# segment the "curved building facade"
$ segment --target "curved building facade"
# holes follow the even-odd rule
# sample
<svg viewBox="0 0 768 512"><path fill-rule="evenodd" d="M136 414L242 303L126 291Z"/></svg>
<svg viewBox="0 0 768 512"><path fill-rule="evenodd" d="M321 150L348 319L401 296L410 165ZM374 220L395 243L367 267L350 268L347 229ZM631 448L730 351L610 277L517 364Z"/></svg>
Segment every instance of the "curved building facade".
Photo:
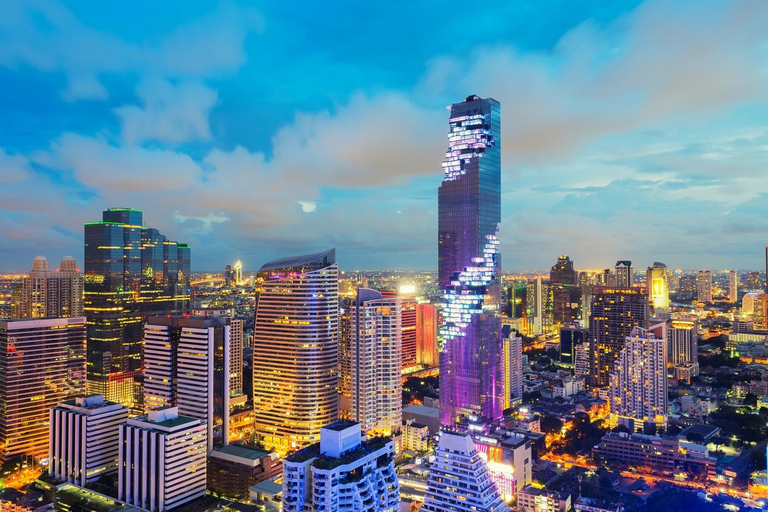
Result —
<svg viewBox="0 0 768 512"><path fill-rule="evenodd" d="M441 420L444 425L453 425L461 415L479 415L494 420L500 418L509 399L509 392L505 387L500 310L500 259L497 234L501 217L501 203L500 104L495 100L472 96L450 107L449 147L443 164L444 178L439 190L438 273L443 296L442 301L443 324L441 328L440 382Z"/></svg>
<svg viewBox="0 0 768 512"><path fill-rule="evenodd" d="M335 260L335 249L320 253L277 260L263 265L257 276L255 321L253 345L253 384L256 439L268 447L282 452L319 442L321 427L334 422L338 416L337 381L338 341L338 266Z"/></svg>

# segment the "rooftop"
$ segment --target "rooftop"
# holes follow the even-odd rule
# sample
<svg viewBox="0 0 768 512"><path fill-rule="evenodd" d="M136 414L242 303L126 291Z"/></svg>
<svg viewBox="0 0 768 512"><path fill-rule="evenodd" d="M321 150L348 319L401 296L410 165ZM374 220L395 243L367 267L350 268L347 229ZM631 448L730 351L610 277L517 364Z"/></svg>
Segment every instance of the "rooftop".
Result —
<svg viewBox="0 0 768 512"><path fill-rule="evenodd" d="M313 269L323 268L331 265L335 263L335 249L328 249L330 250L312 254L297 256L287 257L271 261L265 264L260 268L259 272L270 270L293 269L310 266Z"/></svg>
<svg viewBox="0 0 768 512"><path fill-rule="evenodd" d="M213 451L246 459L255 460L259 460L270 454L263 451L239 445L228 445L226 446L218 447Z"/></svg>

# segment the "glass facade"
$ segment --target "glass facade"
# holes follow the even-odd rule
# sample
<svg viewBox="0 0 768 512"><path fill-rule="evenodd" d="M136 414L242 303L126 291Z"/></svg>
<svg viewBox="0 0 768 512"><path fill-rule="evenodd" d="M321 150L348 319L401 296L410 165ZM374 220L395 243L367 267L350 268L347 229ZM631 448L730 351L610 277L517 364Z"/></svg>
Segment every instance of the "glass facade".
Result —
<svg viewBox="0 0 768 512"><path fill-rule="evenodd" d="M102 394L108 400L131 406L136 405L136 397L142 395L134 390L134 377L140 373L143 332L143 322L148 316L184 312L190 308L190 252L188 246L169 240L155 229L142 227L142 211L124 208L114 208L103 211L103 221L85 224L84 305L84 312L88 319L88 384L90 393Z"/></svg>
<svg viewBox="0 0 768 512"><path fill-rule="evenodd" d="M450 107L449 147L443 164L444 179L439 189L438 271L443 296L441 305L443 316L440 338L443 343L440 363L441 422L452 426L461 415L481 415L493 420L501 417L508 392L505 388L500 312L500 259L497 234L501 217L501 191L500 104L495 100L470 96L465 100Z"/></svg>

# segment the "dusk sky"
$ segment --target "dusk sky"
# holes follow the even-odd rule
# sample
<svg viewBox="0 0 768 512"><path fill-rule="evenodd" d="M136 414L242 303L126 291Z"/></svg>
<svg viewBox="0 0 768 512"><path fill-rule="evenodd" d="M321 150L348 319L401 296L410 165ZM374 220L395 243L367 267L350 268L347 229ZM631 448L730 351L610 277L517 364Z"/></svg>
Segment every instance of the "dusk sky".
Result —
<svg viewBox="0 0 768 512"><path fill-rule="evenodd" d="M607 1L407 2L224 2L72 2L4 0L0 26L0 271L27 271L38 253L56 265L64 254L83 262L83 222L100 221L103 208L122 206L143 209L146 224L192 247L192 270L218 270L240 258L247 272L274 258L336 248L341 269L437 269L437 194L447 142L448 105L474 94L502 102L503 213L500 236L504 270L546 269L567 252L579 268L608 267L618 259L632 259L637 269L661 260L671 268L761 269L768 236L768 1Z"/></svg>

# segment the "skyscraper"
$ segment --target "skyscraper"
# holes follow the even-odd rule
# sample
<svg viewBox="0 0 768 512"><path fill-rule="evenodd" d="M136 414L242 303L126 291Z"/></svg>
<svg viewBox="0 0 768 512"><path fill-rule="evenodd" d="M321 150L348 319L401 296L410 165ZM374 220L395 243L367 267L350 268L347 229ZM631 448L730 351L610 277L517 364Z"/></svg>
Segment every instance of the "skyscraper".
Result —
<svg viewBox="0 0 768 512"><path fill-rule="evenodd" d="M616 287L632 287L634 284L634 278L632 262L628 260L619 260L616 264L615 269Z"/></svg>
<svg viewBox="0 0 768 512"><path fill-rule="evenodd" d="M698 342L698 322L695 316L677 316L672 319L670 323L669 333L670 353L670 364L674 366L687 363L697 362Z"/></svg>
<svg viewBox="0 0 768 512"><path fill-rule="evenodd" d="M578 320L580 315L581 290L577 282L577 275L572 262L569 257L565 255L561 255L550 271L550 281L553 297L553 323L563 325L572 323Z"/></svg>
<svg viewBox="0 0 768 512"><path fill-rule="evenodd" d="M425 499L420 511L427 512L442 512L446 511L467 512L481 511L488 512L500 512L509 510L496 485L492 480L486 463L476 450L474 442L469 435L442 432L435 454L435 461L430 471Z"/></svg>
<svg viewBox="0 0 768 512"><path fill-rule="evenodd" d="M256 304L253 351L253 380L255 427L256 438L268 447L284 452L292 448L299 448L318 441L321 427L332 423L338 416L337 378L339 313L338 290L338 267L335 257L335 248L321 253L279 259L263 265L257 275Z"/></svg>
<svg viewBox="0 0 768 512"><path fill-rule="evenodd" d="M209 452L215 447L228 444L231 387L231 318L223 316L193 317L179 316L161 316L148 318L145 329L144 365L145 369L144 392L144 407L147 412L165 407L176 406L181 415L199 420L206 426Z"/></svg>
<svg viewBox="0 0 768 512"><path fill-rule="evenodd" d="M441 422L451 426L460 415L479 414L493 420L501 417L508 390L504 389L503 361L500 313L500 261L497 236L501 217L501 127L500 104L495 100L470 96L463 101L450 106L449 148L443 165L444 177L438 193L438 276L443 295L442 300L443 324L440 332L444 345L440 360Z"/></svg>
<svg viewBox="0 0 768 512"><path fill-rule="evenodd" d="M437 366L439 361L437 341L437 312L436 307L430 304L423 303L416 306L417 357L417 363L429 367L433 367Z"/></svg>
<svg viewBox="0 0 768 512"><path fill-rule="evenodd" d="M60 402L83 395L85 391L85 357L86 319L81 316L59 319L41 319L0 320L0 464L14 457L23 456L43 458L48 456L49 434L49 411Z"/></svg>
<svg viewBox="0 0 768 512"><path fill-rule="evenodd" d="M134 379L141 371L143 322L148 316L180 313L188 310L190 305L190 251L188 246L169 240L155 229L144 227L142 211L125 208L113 208L104 211L102 222L85 223L84 312L88 319L88 380L89 392L103 395L107 400L133 406L142 398L134 394Z"/></svg>
<svg viewBox="0 0 768 512"><path fill-rule="evenodd" d="M647 329L635 326L620 352L610 377L610 405L612 422L625 426L633 432L648 424L653 424L657 427L666 428L668 414L667 407L667 351L666 322L660 322Z"/></svg>
<svg viewBox="0 0 768 512"><path fill-rule="evenodd" d="M350 419L359 422L364 432L388 436L400 430L402 415L401 343L402 338L401 315L401 299L394 297L382 297L381 293L375 290L358 288L356 298L351 304L349 317L351 334L349 351L350 363L342 366L350 371Z"/></svg>
<svg viewBox="0 0 768 512"><path fill-rule="evenodd" d="M28 276L23 279L21 287L19 300L15 301L12 307L12 318L58 318L83 316L83 277L76 265L74 258L67 256L62 259L59 269L55 271L49 270L47 259L43 256L37 256L33 263L33 267Z"/></svg>
<svg viewBox="0 0 768 512"><path fill-rule="evenodd" d="M401 356L402 362L401 367L404 369L415 366L417 359L417 302L414 296L405 296L401 298L401 315L402 337L402 347Z"/></svg>
<svg viewBox="0 0 768 512"><path fill-rule="evenodd" d="M665 264L658 262L654 262L653 266L647 268L646 275L646 285L648 289L650 301L654 309L669 309L669 284L668 271Z"/></svg>
<svg viewBox="0 0 768 512"><path fill-rule="evenodd" d="M709 302L711 303L713 299L712 288L712 273L708 270L699 270L696 281L697 300L705 303Z"/></svg>
<svg viewBox="0 0 768 512"><path fill-rule="evenodd" d="M523 394L523 376L522 359L523 355L522 346L522 337L515 332L510 330L507 336L509 347L509 390L510 398L515 399L522 398Z"/></svg>
<svg viewBox="0 0 768 512"><path fill-rule="evenodd" d="M609 377L613 369L615 361L624 345L626 338L635 326L645 327L648 316L648 296L644 288L636 287L596 287L592 299L590 321L590 340L592 371L589 377L590 385L604 387L609 385Z"/></svg>
<svg viewBox="0 0 768 512"><path fill-rule="evenodd" d="M737 282L738 280L737 271L733 270L729 270L729 279L728 298L730 302L734 303L738 301L738 287Z"/></svg>

